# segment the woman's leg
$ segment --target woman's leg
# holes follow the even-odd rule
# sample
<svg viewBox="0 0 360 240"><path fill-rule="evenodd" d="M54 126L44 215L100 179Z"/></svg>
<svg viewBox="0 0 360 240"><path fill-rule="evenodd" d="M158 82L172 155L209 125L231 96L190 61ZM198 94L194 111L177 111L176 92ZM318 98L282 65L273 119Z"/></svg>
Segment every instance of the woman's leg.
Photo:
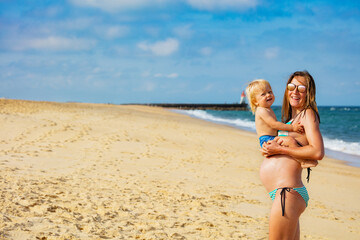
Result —
<svg viewBox="0 0 360 240"><path fill-rule="evenodd" d="M294 240L300 240L300 224L298 220L297 229L295 235L295 236Z"/></svg>
<svg viewBox="0 0 360 240"><path fill-rule="evenodd" d="M272 206L270 214L269 231L269 240L274 239L278 240L285 239L299 239L300 235L299 222L299 218L302 213L306 208L306 204L304 200L296 191L292 190L289 192L286 191L285 196L285 213L283 217L282 214L281 195L280 197L281 188L276 192L276 196Z"/></svg>

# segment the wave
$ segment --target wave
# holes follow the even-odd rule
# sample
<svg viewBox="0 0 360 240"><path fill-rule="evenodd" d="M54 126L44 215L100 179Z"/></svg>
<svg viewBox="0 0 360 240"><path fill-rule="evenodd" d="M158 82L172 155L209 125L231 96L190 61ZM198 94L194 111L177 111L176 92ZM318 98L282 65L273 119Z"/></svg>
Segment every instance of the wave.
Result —
<svg viewBox="0 0 360 240"><path fill-rule="evenodd" d="M348 142L338 139L331 139L324 137L324 142L325 148L329 149L333 151L341 152L354 155L360 156L360 143L358 142Z"/></svg>
<svg viewBox="0 0 360 240"><path fill-rule="evenodd" d="M358 112L360 109L359 107L330 107L330 109L328 110L333 111L345 111L349 112L350 111L354 112Z"/></svg>
<svg viewBox="0 0 360 240"><path fill-rule="evenodd" d="M229 119L217 117L210 114L203 110L181 110L178 112L184 113L191 116L209 121L228 125L233 126L252 131L256 131L255 124L255 122L247 120L237 118L235 119Z"/></svg>
<svg viewBox="0 0 360 240"><path fill-rule="evenodd" d="M250 120L242 119L238 118L232 119L218 117L214 116L203 110L177 110L178 112L209 121L217 123L224 124L240 128L246 130L254 132L256 131L255 122ZM360 158L360 142L347 142L340 139L334 139L328 138L324 135L324 145L326 149L330 150L329 152L341 153L348 154L356 156L356 158ZM344 108L343 110L347 111Z"/></svg>

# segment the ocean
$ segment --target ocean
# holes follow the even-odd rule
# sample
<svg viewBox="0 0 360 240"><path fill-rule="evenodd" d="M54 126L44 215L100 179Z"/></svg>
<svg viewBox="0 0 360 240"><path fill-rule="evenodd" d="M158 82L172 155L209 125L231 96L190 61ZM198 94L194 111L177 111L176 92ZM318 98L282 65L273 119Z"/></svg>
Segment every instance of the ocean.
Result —
<svg viewBox="0 0 360 240"><path fill-rule="evenodd" d="M329 157L345 161L348 164L353 166L360 167L360 107L339 107L323 106L319 108L320 120L321 118L320 129L324 140L325 150L325 154ZM194 117L221 124L229 125L234 127L253 132L255 132L255 116L249 111L227 111L205 110L176 110L176 112L182 113ZM281 120L281 106L274 106L272 107L277 117L278 121Z"/></svg>

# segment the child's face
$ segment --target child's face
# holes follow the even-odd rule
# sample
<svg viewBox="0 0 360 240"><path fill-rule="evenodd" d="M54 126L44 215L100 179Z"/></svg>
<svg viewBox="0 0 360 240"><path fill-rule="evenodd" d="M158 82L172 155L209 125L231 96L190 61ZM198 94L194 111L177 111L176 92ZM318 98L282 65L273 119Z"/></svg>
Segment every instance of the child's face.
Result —
<svg viewBox="0 0 360 240"><path fill-rule="evenodd" d="M266 86L263 90L262 88L258 93L256 93L255 103L257 107L262 107L267 108L271 107L271 106L274 102L275 101L275 97L270 86Z"/></svg>

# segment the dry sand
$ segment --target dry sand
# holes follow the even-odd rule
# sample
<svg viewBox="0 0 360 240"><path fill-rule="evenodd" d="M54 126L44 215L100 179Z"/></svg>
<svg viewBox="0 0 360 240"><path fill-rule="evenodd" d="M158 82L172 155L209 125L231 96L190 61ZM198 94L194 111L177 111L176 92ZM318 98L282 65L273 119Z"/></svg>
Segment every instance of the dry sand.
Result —
<svg viewBox="0 0 360 240"><path fill-rule="evenodd" d="M162 109L139 106L123 106L92 104L35 102L1 99L0 104L0 187L1 191L0 220L0 239L267 239L269 210L272 203L257 177L262 158L259 152L258 142L254 134L192 118ZM336 160L326 158L313 170L310 183L306 184L311 198L307 209L301 218L301 239L360 239L360 169L348 166Z"/></svg>

